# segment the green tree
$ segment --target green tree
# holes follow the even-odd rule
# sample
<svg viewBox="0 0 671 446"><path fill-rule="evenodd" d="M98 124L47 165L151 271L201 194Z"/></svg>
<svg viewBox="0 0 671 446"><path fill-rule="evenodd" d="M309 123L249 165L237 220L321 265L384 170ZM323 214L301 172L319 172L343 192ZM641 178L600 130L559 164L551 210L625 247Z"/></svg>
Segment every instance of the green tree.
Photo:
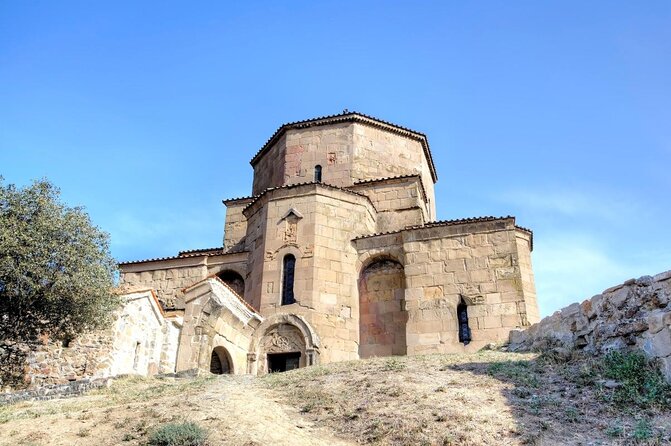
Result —
<svg viewBox="0 0 671 446"><path fill-rule="evenodd" d="M46 180L35 181L32 185L21 189L13 185L6 185L0 176L0 378L3 385L16 385L16 380L22 378L23 359L29 350L43 339L67 340L87 331L104 327L119 304L119 298L112 293L116 273L116 264L109 251L109 235L94 226L82 208L65 206L59 199L60 191Z"/></svg>

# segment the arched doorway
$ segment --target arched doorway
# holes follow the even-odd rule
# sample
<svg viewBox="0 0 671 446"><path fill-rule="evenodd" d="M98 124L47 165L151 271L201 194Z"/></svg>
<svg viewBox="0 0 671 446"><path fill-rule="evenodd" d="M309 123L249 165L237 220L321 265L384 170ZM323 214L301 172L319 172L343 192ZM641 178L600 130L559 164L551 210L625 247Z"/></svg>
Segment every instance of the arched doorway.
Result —
<svg viewBox="0 0 671 446"><path fill-rule="evenodd" d="M225 283L237 294L241 297L244 297L245 285L244 280L241 275L234 271L230 270L225 270L217 274L217 277Z"/></svg>
<svg viewBox="0 0 671 446"><path fill-rule="evenodd" d="M290 370L318 364L320 343L319 337L303 317L293 314L283 314L270 315L257 329L251 342L248 357L248 373L257 374Z"/></svg>
<svg viewBox="0 0 671 446"><path fill-rule="evenodd" d="M265 355L266 361L265 368L268 373L289 371L306 365L306 347L304 338L300 330L296 327L290 324L277 324L269 329L262 339L261 344L261 349L262 355Z"/></svg>
<svg viewBox="0 0 671 446"><path fill-rule="evenodd" d="M405 355L407 351L406 335L407 313L404 308L405 284L404 267L395 260L387 259L380 259L370 264L362 270L358 283L359 293L360 323L360 333L359 354L361 358L376 356Z"/></svg>
<svg viewBox="0 0 671 446"><path fill-rule="evenodd" d="M229 374L233 372L232 363L229 355L227 351L224 347L219 346L213 349L211 356L210 367L210 372L214 374Z"/></svg>

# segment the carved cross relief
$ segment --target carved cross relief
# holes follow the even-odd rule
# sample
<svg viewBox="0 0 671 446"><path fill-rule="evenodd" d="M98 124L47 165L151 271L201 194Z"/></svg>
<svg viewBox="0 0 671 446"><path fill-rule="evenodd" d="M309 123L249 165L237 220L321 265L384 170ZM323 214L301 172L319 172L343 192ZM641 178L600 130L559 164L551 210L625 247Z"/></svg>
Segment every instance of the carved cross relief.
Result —
<svg viewBox="0 0 671 446"><path fill-rule="evenodd" d="M283 240L285 244L292 244L297 242L297 235L298 221L303 218L302 214L295 209L291 207L284 215L280 221L282 225L283 221L284 226Z"/></svg>

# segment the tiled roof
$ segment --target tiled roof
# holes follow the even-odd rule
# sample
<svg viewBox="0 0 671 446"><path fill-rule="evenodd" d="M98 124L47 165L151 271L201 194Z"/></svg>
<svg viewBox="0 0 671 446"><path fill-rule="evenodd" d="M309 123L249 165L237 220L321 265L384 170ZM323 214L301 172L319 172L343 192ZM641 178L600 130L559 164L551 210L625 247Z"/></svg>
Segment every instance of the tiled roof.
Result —
<svg viewBox="0 0 671 446"><path fill-rule="evenodd" d="M339 123L344 122L356 122L383 129L397 134L415 139L421 141L431 172L434 183L438 178L426 135L422 133L399 125L357 112L346 110L339 114L325 116L283 124L275 132L264 145L255 155L250 162L253 167L260 158L287 130L294 129L298 129Z"/></svg>
<svg viewBox="0 0 671 446"><path fill-rule="evenodd" d="M222 202L222 203L226 205L226 204L235 202L242 201L252 200L257 197L255 196L249 196L245 197L239 197L227 199L223 199Z"/></svg>
<svg viewBox="0 0 671 446"><path fill-rule="evenodd" d="M423 229L437 227L465 224L495 221L510 219L514 221L515 217L511 216L500 217L487 216L483 217L479 217L459 219L438 221L428 223L421 225L408 226L403 229L394 231L383 232L365 235L354 238L354 240L358 240L377 236L395 234L410 230ZM531 241L531 248L533 251L533 233L531 230L515 225L515 228L527 232L532 236Z"/></svg>
<svg viewBox="0 0 671 446"><path fill-rule="evenodd" d="M260 199L266 195L266 194L276 190L285 189L289 189L309 185L316 185L327 188L344 192L364 198L375 208L372 202L369 197L364 194L353 191L348 189L322 182L311 181L309 182L304 182L284 185L276 187L265 189L262 193L255 197L253 201L248 204L243 210L243 212L252 206Z"/></svg>
<svg viewBox="0 0 671 446"><path fill-rule="evenodd" d="M226 283L218 277L216 273L208 276L203 279L198 280L192 284L186 287L182 288L182 293L189 289L201 283L210 279L214 279L220 283L230 291L240 302L244 304L246 308L255 313L258 314L258 311L234 290Z"/></svg>
<svg viewBox="0 0 671 446"><path fill-rule="evenodd" d="M177 256L184 257L208 253L206 254L222 253L224 248L222 247L217 247L213 248L208 248L188 250L184 251L180 251Z"/></svg>
<svg viewBox="0 0 671 446"><path fill-rule="evenodd" d="M188 258L207 256L218 255L232 254L244 252L244 249L232 250L225 252L224 251L223 247L218 247L214 248L197 249L185 251L180 251L177 256L172 256L156 258L152 258L140 260L126 261L117 263L119 266L152 262Z"/></svg>

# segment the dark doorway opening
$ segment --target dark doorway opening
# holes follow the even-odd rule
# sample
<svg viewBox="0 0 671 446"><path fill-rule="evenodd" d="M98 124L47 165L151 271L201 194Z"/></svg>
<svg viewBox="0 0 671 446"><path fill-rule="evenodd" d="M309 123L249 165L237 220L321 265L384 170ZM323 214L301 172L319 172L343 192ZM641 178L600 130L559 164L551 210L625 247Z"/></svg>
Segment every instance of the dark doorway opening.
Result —
<svg viewBox="0 0 671 446"><path fill-rule="evenodd" d="M231 367L229 358L227 353L223 347L216 347L212 352L211 356L210 369L210 373L217 374L227 374L231 373Z"/></svg>
<svg viewBox="0 0 671 446"><path fill-rule="evenodd" d="M279 372L283 372L299 368L299 364L301 353L299 352L292 352L290 353L280 353L268 354L268 369L269 373Z"/></svg>

